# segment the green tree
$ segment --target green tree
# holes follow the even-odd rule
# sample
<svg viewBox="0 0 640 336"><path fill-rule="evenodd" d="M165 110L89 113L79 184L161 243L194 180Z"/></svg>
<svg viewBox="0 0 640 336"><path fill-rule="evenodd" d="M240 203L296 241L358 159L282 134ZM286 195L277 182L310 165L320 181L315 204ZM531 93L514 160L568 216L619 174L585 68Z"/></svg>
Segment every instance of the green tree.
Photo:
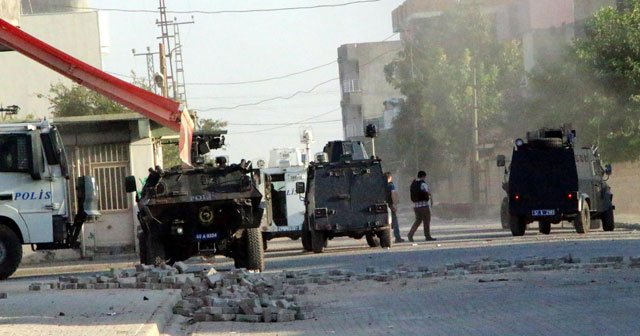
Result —
<svg viewBox="0 0 640 336"><path fill-rule="evenodd" d="M595 138L606 156L614 161L639 159L640 153L640 0L627 0L623 10L617 10L612 7L606 7L597 12L592 19L587 22L585 37L575 41L575 54L585 69L587 75L597 81L600 101L606 102L601 109L592 112L589 116L590 124L596 126L599 131Z"/></svg>
<svg viewBox="0 0 640 336"><path fill-rule="evenodd" d="M493 20L473 9L458 6L453 10L446 12L440 16L426 20L412 33L412 38L407 39L404 49L385 69L387 80L402 92L407 98L402 110L394 123L395 144L397 155L417 160L416 165L438 172L446 172L453 166L467 159L473 147L474 78L480 107L478 115L482 142L491 142L494 135L506 122L505 102L511 91L518 89L523 75L519 43L515 41L497 41ZM404 162L409 168L415 168L411 162Z"/></svg>
<svg viewBox="0 0 640 336"><path fill-rule="evenodd" d="M50 85L49 95L45 97L51 102L52 113L54 117L65 117L74 116L95 115L114 114L121 113L130 113L130 110L118 103L94 91L75 84L70 88L61 83Z"/></svg>
<svg viewBox="0 0 640 336"><path fill-rule="evenodd" d="M537 127L548 126L557 126L564 123L572 123L578 134L581 145L595 144L602 149L601 153L605 159L613 161L636 160L640 155L640 29L640 0L627 1L627 9L619 11L611 7L606 7L597 12L586 24L586 33L584 37L575 40L571 46L567 46L566 56L560 60L538 60L538 65L529 75L528 96L523 100L522 109L514 109L513 119L528 121L528 125ZM517 129L513 131L523 134L524 129Z"/></svg>

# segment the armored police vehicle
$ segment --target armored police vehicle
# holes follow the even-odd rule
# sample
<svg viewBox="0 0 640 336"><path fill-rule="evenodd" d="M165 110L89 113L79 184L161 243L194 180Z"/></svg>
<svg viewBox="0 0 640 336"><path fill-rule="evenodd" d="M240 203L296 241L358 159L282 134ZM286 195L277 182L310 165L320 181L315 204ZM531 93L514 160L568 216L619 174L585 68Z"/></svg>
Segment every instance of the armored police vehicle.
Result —
<svg viewBox="0 0 640 336"><path fill-rule="evenodd" d="M323 152L316 155L316 161L310 163L307 173L307 178L305 197L306 208L302 239L304 249L318 253L323 252L328 240L335 237L346 236L356 239L366 238L369 246L391 247L391 217L386 200L386 183L381 166L381 160L375 157L369 158L363 144L358 141L330 141L324 148ZM303 183L298 186L299 193L305 191Z"/></svg>
<svg viewBox="0 0 640 336"><path fill-rule="evenodd" d="M151 169L137 202L139 209L138 217L143 231L139 233L140 253L140 261L145 264L154 264L164 260L170 263L183 260L198 254L221 254L234 259L236 267L260 271L264 269L262 238L259 228L262 215L260 204L262 195L256 188L253 169L250 162L243 161L239 164L227 164L225 157L217 157L215 164L205 164L204 155L224 145L224 135L226 131L216 132L195 132L193 136L192 149L192 161L196 165L192 168L174 167L169 170ZM127 192L136 191L134 177L127 177Z"/></svg>
<svg viewBox="0 0 640 336"><path fill-rule="evenodd" d="M264 196L263 202L264 214L262 221L261 230L263 237L263 243L266 251L268 240L280 237L288 237L295 240L300 238L302 233L302 225L304 221L305 206L303 198L296 191L296 184L300 182L305 183L307 175L306 155L301 149L293 148L277 148L270 151L269 161L259 164L260 170L260 190Z"/></svg>
<svg viewBox="0 0 640 336"><path fill-rule="evenodd" d="M514 236L523 236L528 224L535 221L539 222L539 231L544 234L550 234L551 225L566 221L572 222L577 233L585 233L601 224L604 231L614 231L614 214L613 195L606 181L611 173L610 165L603 166L596 147L579 147L575 145L576 133L567 126L555 129L544 128L527 134L527 140L517 139L513 150L510 167L505 172L509 182L506 184L509 226ZM497 158L498 166L505 166L505 157L501 155Z"/></svg>

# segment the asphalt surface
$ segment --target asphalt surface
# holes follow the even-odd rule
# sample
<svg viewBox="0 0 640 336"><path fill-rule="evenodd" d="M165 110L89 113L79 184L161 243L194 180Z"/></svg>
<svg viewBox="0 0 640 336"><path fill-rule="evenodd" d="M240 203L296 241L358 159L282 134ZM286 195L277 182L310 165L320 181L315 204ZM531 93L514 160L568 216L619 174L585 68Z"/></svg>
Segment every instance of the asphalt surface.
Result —
<svg viewBox="0 0 640 336"><path fill-rule="evenodd" d="M131 255L124 259L107 261L67 263L51 265L27 265L19 269L14 278L0 283L0 293L7 293L7 299L0 299L0 335L158 335L163 329L166 335L319 335L426 335L600 335L604 334L637 335L637 316L640 311L639 279L637 269L535 272L530 274L507 274L499 281L479 281L479 276L414 280L386 283L368 281L314 288L303 299L317 304L317 319L287 323L260 324L234 323L193 323L170 314L171 302L178 298L173 291L109 290L31 292L26 289L31 282L55 281L57 274L87 274L132 266L136 262ZM364 240L341 238L330 241L325 254L303 253L300 240L277 239L270 241L266 259L266 271L349 269L362 273L366 267L393 268L401 265L434 267L461 261L472 261L484 258L512 260L534 256L557 258L569 254L584 261L601 256L640 256L640 230L628 227L609 232L595 230L585 235L576 234L568 225L553 227L550 235L539 234L534 223L523 237L512 237L509 231L502 230L497 220L435 220L431 231L438 241L395 244L391 249L369 248ZM412 220L410 212L400 215L402 233L405 237ZM233 264L228 258L209 259L216 268L229 268Z"/></svg>

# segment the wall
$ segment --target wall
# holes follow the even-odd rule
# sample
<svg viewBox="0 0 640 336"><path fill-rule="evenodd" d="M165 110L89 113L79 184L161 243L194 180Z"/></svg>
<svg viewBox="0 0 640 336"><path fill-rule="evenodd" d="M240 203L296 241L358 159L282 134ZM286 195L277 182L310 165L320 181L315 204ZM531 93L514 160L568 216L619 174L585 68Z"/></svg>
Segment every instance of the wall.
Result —
<svg viewBox="0 0 640 336"><path fill-rule="evenodd" d="M39 117L50 116L50 105L47 99L40 96L49 94L50 85L61 82L69 86L73 83L61 75L26 57L16 52L1 52L0 57L0 99L0 104L5 106L14 104L20 106L21 110L19 116L23 118L29 114ZM23 30L91 65L101 68L101 55L97 12L76 12L51 15L29 15L21 17L20 22Z"/></svg>

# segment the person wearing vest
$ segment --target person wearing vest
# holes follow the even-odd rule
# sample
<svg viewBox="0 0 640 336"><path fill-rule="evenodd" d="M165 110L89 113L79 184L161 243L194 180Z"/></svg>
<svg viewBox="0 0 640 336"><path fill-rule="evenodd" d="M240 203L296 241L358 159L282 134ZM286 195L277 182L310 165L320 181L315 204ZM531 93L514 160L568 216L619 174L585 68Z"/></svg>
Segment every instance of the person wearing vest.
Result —
<svg viewBox="0 0 640 336"><path fill-rule="evenodd" d="M426 179L426 171L418 171L417 178L412 183L410 187L411 199L414 205L415 220L409 232L408 237L409 242L413 242L413 236L422 222L424 231L425 241L433 241L437 239L431 237L430 230L431 213L430 208L431 195Z"/></svg>
<svg viewBox="0 0 640 336"><path fill-rule="evenodd" d="M387 181L386 192L386 200L388 205L391 211L393 233L395 238L395 243L401 243L405 241L402 239L399 228L399 224L397 216L398 196L395 186L393 182L393 177L391 172L386 172L385 175Z"/></svg>

